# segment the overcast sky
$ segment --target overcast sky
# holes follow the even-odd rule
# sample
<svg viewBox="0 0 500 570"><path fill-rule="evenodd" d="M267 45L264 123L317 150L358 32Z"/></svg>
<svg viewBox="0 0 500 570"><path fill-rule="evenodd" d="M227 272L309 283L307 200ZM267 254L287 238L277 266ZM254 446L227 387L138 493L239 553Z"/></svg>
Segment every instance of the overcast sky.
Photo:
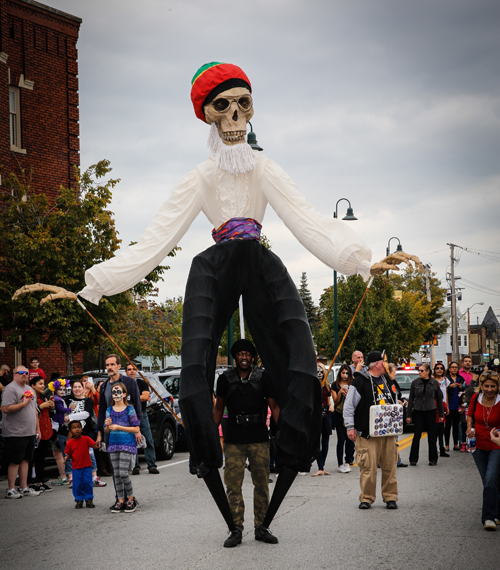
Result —
<svg viewBox="0 0 500 570"><path fill-rule="evenodd" d="M339 198L349 198L358 220L351 225L372 248L374 262L384 258L389 237L398 236L405 252L419 256L444 282L450 263L450 242L477 252L463 252L457 273L464 288L460 311L479 301L486 304L471 308L471 323L481 319L489 305L500 316L500 1L488 0L255 0L251 2L221 0L46 0L47 4L82 18L79 43L81 162L83 168L105 157L111 160L114 176L120 178L112 204L123 245L138 238L181 177L208 156L208 126L195 118L190 99L190 79L205 62L220 61L237 64L247 73L253 88L255 114L252 123L263 151L287 171L309 202L325 215L331 215ZM298 285L302 271L306 272L315 303L332 281L332 272L299 244L269 206L262 228ZM180 243L182 251L172 260L161 289L162 298L182 295L192 257L212 244L210 223L201 213ZM339 203L339 218L345 215L346 202Z"/></svg>

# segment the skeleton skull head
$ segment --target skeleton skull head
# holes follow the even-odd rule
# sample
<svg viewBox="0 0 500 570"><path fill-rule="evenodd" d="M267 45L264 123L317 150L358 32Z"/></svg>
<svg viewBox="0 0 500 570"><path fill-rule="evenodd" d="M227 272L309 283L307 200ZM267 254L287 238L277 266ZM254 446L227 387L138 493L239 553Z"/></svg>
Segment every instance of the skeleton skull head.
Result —
<svg viewBox="0 0 500 570"><path fill-rule="evenodd" d="M245 142L245 138L247 130L246 125L250 120L254 114L253 103L249 90L243 87L236 87L221 93L214 98L214 100L204 106L204 110L206 121L210 124L215 123L220 137L225 144L229 146Z"/></svg>

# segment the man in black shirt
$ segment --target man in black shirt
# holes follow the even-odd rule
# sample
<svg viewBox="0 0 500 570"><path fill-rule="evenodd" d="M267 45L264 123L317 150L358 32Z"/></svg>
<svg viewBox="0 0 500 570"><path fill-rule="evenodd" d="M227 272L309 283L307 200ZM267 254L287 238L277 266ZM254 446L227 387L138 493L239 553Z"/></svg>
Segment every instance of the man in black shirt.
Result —
<svg viewBox="0 0 500 570"><path fill-rule="evenodd" d="M128 376L136 380L139 389L142 413L142 417L140 421L140 434L146 438L147 446L144 451L149 474L159 474L156 463L156 456L154 444L148 416L146 410L148 401L150 400L150 390L148 384L141 378L137 376L137 371L136 367L129 363L126 367L126 372ZM137 454L135 466L132 472L133 475L139 475L140 473L139 454Z"/></svg>
<svg viewBox="0 0 500 570"><path fill-rule="evenodd" d="M269 438L266 422L268 404L277 423L280 410L273 395L271 379L260 369L251 367L257 353L254 346L249 340L241 339L233 344L231 351L235 365L219 376L217 383L216 401L214 409L214 420L216 425L220 425L226 406L228 418L224 433L225 467L224 478L228 500L235 525L237 530L230 533L224 544L225 547L234 547L241 543L245 508L242 493L242 485L245 472L246 461L248 458L254 489L254 517L255 539L274 545L279 541L263 524L269 503Z"/></svg>

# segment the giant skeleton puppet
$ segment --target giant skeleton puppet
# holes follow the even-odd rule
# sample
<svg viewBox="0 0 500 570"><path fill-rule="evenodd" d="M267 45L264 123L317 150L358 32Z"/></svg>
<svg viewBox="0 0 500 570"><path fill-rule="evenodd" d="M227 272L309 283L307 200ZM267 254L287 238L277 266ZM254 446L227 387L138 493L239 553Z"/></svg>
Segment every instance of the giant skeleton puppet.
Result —
<svg viewBox="0 0 500 570"><path fill-rule="evenodd" d="M115 257L89 269L85 276L87 286L78 294L97 305L102 295L113 295L131 288L159 264L180 240L199 213L203 211L214 227L212 234L216 244L194 258L187 283L184 302L181 358L180 405L190 452L190 471L205 480L230 529L234 527L218 470L223 465L218 433L212 415L212 398L215 366L220 339L242 295L245 317L264 367L273 380L276 399L281 409L276 445L276 463L280 471L264 525L268 526L298 471L308 471L317 455L321 428L321 389L317 374L314 346L304 308L296 287L280 259L260 244L260 230L268 202L300 243L328 266L346 275L360 274L366 279L373 274L396 268L398 263L415 257L399 254L372 266L370 249L344 222L320 215L304 198L284 171L265 155L253 150L245 141L248 122L254 114L250 82L245 73L235 65L213 62L200 67L192 81L191 96L196 116L211 125L208 145L212 152L210 158L188 173L174 190L138 242Z"/></svg>

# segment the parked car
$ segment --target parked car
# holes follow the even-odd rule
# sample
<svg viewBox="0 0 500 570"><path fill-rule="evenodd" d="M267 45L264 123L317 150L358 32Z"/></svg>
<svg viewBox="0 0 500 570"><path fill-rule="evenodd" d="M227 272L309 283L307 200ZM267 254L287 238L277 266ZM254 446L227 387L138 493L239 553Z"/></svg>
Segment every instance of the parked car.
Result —
<svg viewBox="0 0 500 570"><path fill-rule="evenodd" d="M414 368L409 369L401 368L396 371L396 380L400 387L403 398L407 400L409 397L411 385L413 381L419 377L418 369ZM409 425L414 425L412 424L407 424L406 421L407 414L407 410L406 405L403 410L403 416L404 426L403 431L407 430Z"/></svg>
<svg viewBox="0 0 500 570"><path fill-rule="evenodd" d="M163 386L170 392L173 398L173 407L177 416L182 419L178 401L179 397L180 368L172 368L157 374L158 377ZM176 421L177 427L177 439L180 443L186 441L186 439L183 425Z"/></svg>
<svg viewBox="0 0 500 570"><path fill-rule="evenodd" d="M151 398L147 405L147 411L157 456L160 459L168 460L173 457L178 438L177 423L173 415L160 401L157 395L151 390ZM164 386L156 375L152 373L143 373L147 380L160 395L162 399L166 401L172 409L175 409L174 399L172 395Z"/></svg>
<svg viewBox="0 0 500 570"><path fill-rule="evenodd" d="M419 377L418 369L414 368L410 369L398 369L396 372L396 380L400 386L403 398L408 399L412 382Z"/></svg>

